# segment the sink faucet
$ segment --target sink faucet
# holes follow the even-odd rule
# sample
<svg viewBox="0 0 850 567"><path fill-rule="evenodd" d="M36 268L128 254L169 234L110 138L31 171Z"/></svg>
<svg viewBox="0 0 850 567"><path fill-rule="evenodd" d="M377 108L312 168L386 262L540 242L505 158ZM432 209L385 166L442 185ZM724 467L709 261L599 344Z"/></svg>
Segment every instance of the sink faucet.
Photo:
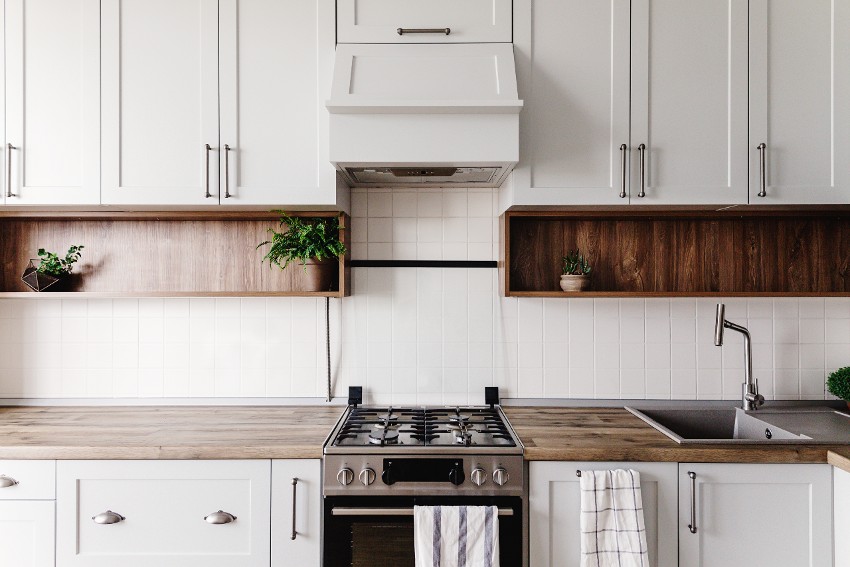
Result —
<svg viewBox="0 0 850 567"><path fill-rule="evenodd" d="M757 381L753 380L751 337L747 328L736 324L725 319L725 304L719 303L716 310L715 345L719 347L723 345L724 328L727 328L739 332L744 335L745 357L745 381L742 385L742 408L746 411L755 410L764 403L764 397L759 394Z"/></svg>

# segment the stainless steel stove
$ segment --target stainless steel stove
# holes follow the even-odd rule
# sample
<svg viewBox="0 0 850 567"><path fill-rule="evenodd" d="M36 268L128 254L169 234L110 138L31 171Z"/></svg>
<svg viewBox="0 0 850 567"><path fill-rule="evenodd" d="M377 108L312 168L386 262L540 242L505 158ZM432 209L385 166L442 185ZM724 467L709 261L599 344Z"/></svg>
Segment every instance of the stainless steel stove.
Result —
<svg viewBox="0 0 850 567"><path fill-rule="evenodd" d="M498 388L486 388L484 406L452 407L361 407L362 389L351 388L349 404L324 446L323 486L325 529L324 566L331 567L346 565L413 565L412 514L414 505L490 505L499 507L502 566L519 565L523 544L522 498L525 491L525 480L522 445L498 403Z"/></svg>

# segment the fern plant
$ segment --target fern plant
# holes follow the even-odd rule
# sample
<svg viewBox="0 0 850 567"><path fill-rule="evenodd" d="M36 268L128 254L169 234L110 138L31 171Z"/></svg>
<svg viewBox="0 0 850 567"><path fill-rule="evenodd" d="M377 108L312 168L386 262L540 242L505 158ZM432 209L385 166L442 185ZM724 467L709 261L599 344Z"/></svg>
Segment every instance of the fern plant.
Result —
<svg viewBox="0 0 850 567"><path fill-rule="evenodd" d="M563 259L563 275L589 275L591 272L591 267L587 259L577 249L568 252L566 256Z"/></svg>
<svg viewBox="0 0 850 567"><path fill-rule="evenodd" d="M336 258L346 253L346 249L339 237L339 221L337 217L323 217L317 218L291 217L283 211L276 211L281 214L280 226L283 230L279 232L274 229L269 229L270 239L261 243L256 247L270 246L262 262L268 260L270 266L277 266L282 269L286 268L291 262L299 262L306 267L307 262L313 259L321 261L330 258Z"/></svg>
<svg viewBox="0 0 850 567"><path fill-rule="evenodd" d="M50 275L56 277L64 277L71 273L73 269L73 264L79 261L84 246L80 245L72 245L67 252L64 258L59 257L57 253L49 252L42 248L38 249L38 254L40 262L37 268L38 272Z"/></svg>

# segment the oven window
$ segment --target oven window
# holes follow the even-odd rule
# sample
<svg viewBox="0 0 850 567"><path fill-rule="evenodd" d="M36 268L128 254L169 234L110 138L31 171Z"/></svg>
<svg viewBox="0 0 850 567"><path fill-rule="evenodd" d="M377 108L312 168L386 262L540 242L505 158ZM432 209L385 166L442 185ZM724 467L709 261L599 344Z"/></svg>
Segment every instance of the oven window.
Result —
<svg viewBox="0 0 850 567"><path fill-rule="evenodd" d="M359 522L351 525L351 549L352 553L351 562L351 567L370 567L378 565L404 567L414 567L415 563L412 521L408 523L392 522Z"/></svg>
<svg viewBox="0 0 850 567"><path fill-rule="evenodd" d="M390 516L369 514L368 509L411 509L415 505L494 505L500 508L510 508L514 513L510 516L499 516L499 527L500 563L502 567L520 567L522 554L522 510L521 499L517 497L489 498L472 497L466 498L448 498L396 497L390 498L350 497L326 497L324 507L324 567L415 567L413 515ZM333 515L333 507L359 511L356 515Z"/></svg>

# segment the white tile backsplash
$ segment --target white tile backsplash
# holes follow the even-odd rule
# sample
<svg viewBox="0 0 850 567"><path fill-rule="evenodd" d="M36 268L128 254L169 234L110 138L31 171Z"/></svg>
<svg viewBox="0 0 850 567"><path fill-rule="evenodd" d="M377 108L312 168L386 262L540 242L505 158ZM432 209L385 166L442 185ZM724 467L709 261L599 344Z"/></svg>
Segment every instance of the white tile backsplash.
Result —
<svg viewBox="0 0 850 567"><path fill-rule="evenodd" d="M713 346L715 298L573 299L501 298L496 269L356 268L352 270L354 296L330 302L332 376L336 395L344 395L349 384L363 384L371 403L481 403L485 385L499 386L504 397L663 399L738 399L743 379L743 340L737 333L727 332L723 348ZM325 299L306 298L76 299L0 299L0 398L324 397L326 380ZM352 252L355 259L497 260L498 240L495 190L357 190L352 191ZM761 392L769 399L823 399L825 374L850 362L850 300L843 298L726 298L727 318L749 327L753 337L753 364Z"/></svg>

